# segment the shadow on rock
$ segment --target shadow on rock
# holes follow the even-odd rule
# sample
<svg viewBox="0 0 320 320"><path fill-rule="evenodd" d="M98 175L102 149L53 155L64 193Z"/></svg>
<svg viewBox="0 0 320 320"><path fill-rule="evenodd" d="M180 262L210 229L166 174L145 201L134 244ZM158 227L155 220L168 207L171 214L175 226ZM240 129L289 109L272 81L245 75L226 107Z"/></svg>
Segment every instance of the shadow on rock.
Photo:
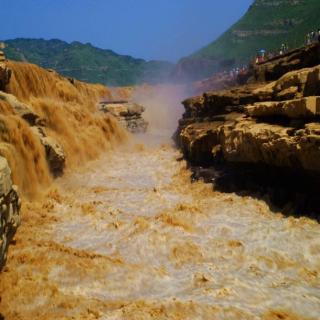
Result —
<svg viewBox="0 0 320 320"><path fill-rule="evenodd" d="M298 217L306 216L320 222L319 189L320 191L320 176L313 173L308 174L304 171L301 173L290 170L282 169L275 169L267 166L251 165L218 165L207 167L191 167L193 180L201 179L207 183L211 183L216 191L228 193L235 193L241 196L248 196L265 201L273 212L282 212L284 215Z"/></svg>

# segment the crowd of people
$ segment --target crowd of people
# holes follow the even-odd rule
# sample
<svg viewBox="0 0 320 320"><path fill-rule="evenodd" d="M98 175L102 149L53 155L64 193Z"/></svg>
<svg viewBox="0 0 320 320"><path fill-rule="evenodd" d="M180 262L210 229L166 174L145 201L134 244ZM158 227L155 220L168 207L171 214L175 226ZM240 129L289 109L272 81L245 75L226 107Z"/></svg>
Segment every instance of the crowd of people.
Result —
<svg viewBox="0 0 320 320"><path fill-rule="evenodd" d="M276 57L278 57L285 54L289 52L289 48L288 44L284 43L282 43L278 51L274 52L267 52L267 51L263 49L259 50L259 51L255 58L254 63L257 64L261 64ZM242 66L244 67L236 67L228 71L221 72L219 75L222 76L227 77L231 80L235 80L240 76L245 76L248 71L248 67L246 66ZM305 41L305 45L310 45L319 42L320 44L320 29L317 30L319 31L311 31L310 33L306 34Z"/></svg>
<svg viewBox="0 0 320 320"><path fill-rule="evenodd" d="M231 78L235 78L239 75L245 74L247 72L247 68L248 67L244 66L240 68L238 68L240 67L234 68L233 69L229 71L229 75Z"/></svg>
<svg viewBox="0 0 320 320"><path fill-rule="evenodd" d="M275 52L268 52L265 50L264 49L260 50L256 57L255 62L256 64L260 64L277 56L280 56L285 54L289 51L289 47L288 44L284 43L282 43L279 49L279 51Z"/></svg>
<svg viewBox="0 0 320 320"><path fill-rule="evenodd" d="M256 64L260 64L273 58L277 56L280 56L285 54L289 51L289 47L287 44L283 43L280 48L278 52L267 52L264 49L260 50L256 57L255 62ZM319 31L310 31L312 32L306 34L305 41L305 45L310 45L314 43L320 42L320 29L317 30Z"/></svg>
<svg viewBox="0 0 320 320"><path fill-rule="evenodd" d="M313 43L320 42L320 29L317 30L319 31L311 31L311 32L306 34L305 40L305 44L308 45L309 45Z"/></svg>

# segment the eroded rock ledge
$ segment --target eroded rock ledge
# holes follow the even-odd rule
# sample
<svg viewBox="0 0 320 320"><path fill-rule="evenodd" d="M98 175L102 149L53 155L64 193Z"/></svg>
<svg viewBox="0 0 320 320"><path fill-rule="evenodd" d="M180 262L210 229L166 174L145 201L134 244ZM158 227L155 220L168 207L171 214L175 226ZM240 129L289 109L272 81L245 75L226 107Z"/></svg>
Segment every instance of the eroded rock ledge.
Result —
<svg viewBox="0 0 320 320"><path fill-rule="evenodd" d="M202 165L226 164L226 166L236 166L238 171L251 166L251 174L259 170L267 175L277 171L281 175L281 171L300 178L296 183L302 184L301 179L306 178L311 189L316 190L320 175L320 66L288 72L277 80L267 84L252 84L221 91L204 93L203 95L188 99L183 102L186 111L180 122L178 133L178 142L185 156L193 164ZM249 175L244 179L250 179Z"/></svg>

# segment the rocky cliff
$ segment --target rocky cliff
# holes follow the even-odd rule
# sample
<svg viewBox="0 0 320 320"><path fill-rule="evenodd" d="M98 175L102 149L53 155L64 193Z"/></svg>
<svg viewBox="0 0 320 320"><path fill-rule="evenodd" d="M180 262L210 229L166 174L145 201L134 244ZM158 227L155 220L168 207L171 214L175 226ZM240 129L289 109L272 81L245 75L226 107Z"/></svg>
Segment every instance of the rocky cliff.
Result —
<svg viewBox="0 0 320 320"><path fill-rule="evenodd" d="M193 97L184 101L185 112L183 117L180 121L178 141L186 157L192 164L201 165L224 165L238 169L237 176L241 171L246 172L247 176L240 179L248 179L259 171L263 180L277 172L274 178L280 180L281 174L286 173L286 177L292 182L292 177L297 177L296 183L300 185L296 190L304 191L299 187L308 185L314 192L319 185L320 166L320 66L311 67L292 71L285 74L277 80L269 83L257 82L225 90L213 92L207 92L200 96ZM283 60L273 61L274 68L269 70L269 74L276 73ZM269 188L276 185L276 181L271 181ZM284 189L291 188L285 185Z"/></svg>

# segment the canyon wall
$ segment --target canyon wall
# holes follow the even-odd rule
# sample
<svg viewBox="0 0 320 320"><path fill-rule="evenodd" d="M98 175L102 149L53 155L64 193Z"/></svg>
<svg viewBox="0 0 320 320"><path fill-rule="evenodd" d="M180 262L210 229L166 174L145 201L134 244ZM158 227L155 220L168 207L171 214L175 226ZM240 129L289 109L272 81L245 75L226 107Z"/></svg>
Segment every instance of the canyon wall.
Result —
<svg viewBox="0 0 320 320"><path fill-rule="evenodd" d="M319 184L320 167L320 66L309 68L299 69L300 64L296 63L296 69L285 74L277 80L272 82L255 82L226 90L207 92L202 95L190 98L184 101L185 113L180 122L177 139L185 156L194 165L214 165L234 168L237 176L241 171L247 173L241 179L250 181L250 175L255 175L258 170L263 180L268 180L273 174L274 178L269 188L275 188L282 175L290 183L283 188L293 188L299 193L310 193L304 199L309 200ZM273 69L269 69L269 74L275 75L283 64L283 58L272 61ZM307 184L312 190L304 189ZM260 188L255 186L255 191Z"/></svg>

